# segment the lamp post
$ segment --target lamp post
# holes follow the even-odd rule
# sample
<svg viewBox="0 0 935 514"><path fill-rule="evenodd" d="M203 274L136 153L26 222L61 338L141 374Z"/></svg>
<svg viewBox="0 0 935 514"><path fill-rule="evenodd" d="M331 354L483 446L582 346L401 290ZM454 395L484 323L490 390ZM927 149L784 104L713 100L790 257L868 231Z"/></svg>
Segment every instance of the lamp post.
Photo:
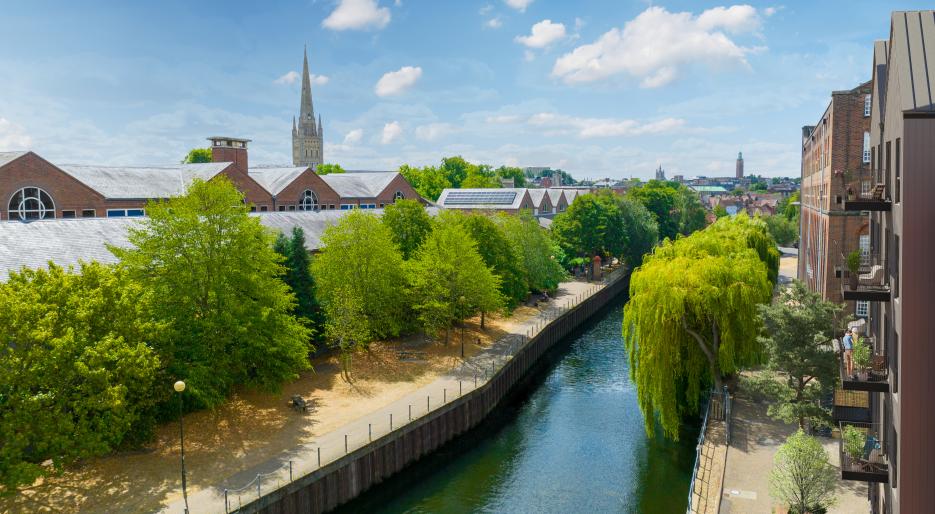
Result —
<svg viewBox="0 0 935 514"><path fill-rule="evenodd" d="M462 319L461 324L461 354L462 360L465 356L464 347L464 329L465 321L466 320ZM467 299L463 296L459 296L459 304L462 310L462 317L463 315L464 303Z"/></svg>
<svg viewBox="0 0 935 514"><path fill-rule="evenodd" d="M183 496L185 505L185 514L189 514L189 509L187 499L186 476L184 456L184 441L183 418L183 406L181 393L185 390L186 384L180 380L174 383L174 389L178 394L179 413L180 439L180 453L181 475Z"/></svg>

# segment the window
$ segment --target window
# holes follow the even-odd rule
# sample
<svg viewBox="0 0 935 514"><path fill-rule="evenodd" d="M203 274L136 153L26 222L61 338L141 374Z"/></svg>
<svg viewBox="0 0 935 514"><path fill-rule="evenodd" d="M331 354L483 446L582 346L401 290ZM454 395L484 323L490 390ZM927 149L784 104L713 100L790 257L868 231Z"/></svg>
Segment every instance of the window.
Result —
<svg viewBox="0 0 935 514"><path fill-rule="evenodd" d="M296 210L296 206L295 205L292 205L288 206L288 208L289 211L294 211Z"/></svg>
<svg viewBox="0 0 935 514"><path fill-rule="evenodd" d="M864 117L869 117L871 114L872 97L870 94L866 94L868 95L865 95L864 104Z"/></svg>
<svg viewBox="0 0 935 514"><path fill-rule="evenodd" d="M302 194L300 199L299 206L300 210L305 211L318 211L320 207L318 198L315 192L311 190L305 190Z"/></svg>
<svg viewBox="0 0 935 514"><path fill-rule="evenodd" d="M355 204L341 204L340 207L341 210L350 210L357 207Z"/></svg>
<svg viewBox="0 0 935 514"><path fill-rule="evenodd" d="M863 163L867 164L871 163L870 134L869 132L864 132L863 149Z"/></svg>
<svg viewBox="0 0 935 514"><path fill-rule="evenodd" d="M376 204L360 204L359 207L361 209L374 209L376 208Z"/></svg>
<svg viewBox="0 0 935 514"><path fill-rule="evenodd" d="M82 211L82 217L87 218L96 216L96 211L93 209L85 209L83 210Z"/></svg>
<svg viewBox="0 0 935 514"><path fill-rule="evenodd" d="M26 187L18 190L11 198L8 207L8 216L10 220L33 220L40 219L55 218L55 212L54 203L50 195L43 190L37 187Z"/></svg>
<svg viewBox="0 0 935 514"><path fill-rule="evenodd" d="M286 210L285 207L286 206L280 205L278 208L279 211L282 212Z"/></svg>
<svg viewBox="0 0 935 514"><path fill-rule="evenodd" d="M336 208L335 204L329 204L328 207L329 210L334 210Z"/></svg>
<svg viewBox="0 0 935 514"><path fill-rule="evenodd" d="M264 205L259 207L260 212L266 212L268 211L268 207Z"/></svg>
<svg viewBox="0 0 935 514"><path fill-rule="evenodd" d="M251 205L250 208L250 212L256 212L257 209L255 205Z"/></svg>
<svg viewBox="0 0 935 514"><path fill-rule="evenodd" d="M141 217L146 215L144 209L109 209L106 211L107 217Z"/></svg>
<svg viewBox="0 0 935 514"><path fill-rule="evenodd" d="M860 317L866 318L869 314L869 301L857 301L855 308L855 316Z"/></svg>
<svg viewBox="0 0 935 514"><path fill-rule="evenodd" d="M895 144L895 182L894 186L895 192L895 202L899 204L901 195L901 181L900 177L901 173L901 139L897 137Z"/></svg>
<svg viewBox="0 0 935 514"><path fill-rule="evenodd" d="M400 191L396 191L394 195L394 202L405 198L402 192Z"/></svg>
<svg viewBox="0 0 935 514"><path fill-rule="evenodd" d="M861 259L861 264L864 266L868 266L871 264L870 259L871 259L870 252L870 238L869 234L863 234L859 236L859 248Z"/></svg>
<svg viewBox="0 0 935 514"><path fill-rule="evenodd" d="M69 219L77 218L76 217L76 211L72 210L63 210L62 213L62 218Z"/></svg>

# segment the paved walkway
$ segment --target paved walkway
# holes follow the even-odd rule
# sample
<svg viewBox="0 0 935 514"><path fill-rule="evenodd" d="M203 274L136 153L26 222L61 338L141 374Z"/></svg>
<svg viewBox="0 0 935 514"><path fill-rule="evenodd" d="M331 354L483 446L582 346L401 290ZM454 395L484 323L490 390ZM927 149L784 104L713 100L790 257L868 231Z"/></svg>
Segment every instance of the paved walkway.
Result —
<svg viewBox="0 0 935 514"><path fill-rule="evenodd" d="M485 383L487 379L509 359L530 335L537 333L559 315L601 289L604 285L582 282L561 283L558 296L536 316L516 325L511 332L483 352L466 361L456 369L400 399L328 433L323 434L310 443L299 446L276 458L227 478L214 486L189 494L188 501L190 512L198 514L224 512L224 489L231 489L228 494L231 510L258 497L257 478L259 474L259 493L264 494L288 482L290 475L290 460L292 477L296 479L332 462L401 426L428 413ZM161 512L184 513L184 504L180 499L171 503Z"/></svg>
<svg viewBox="0 0 935 514"><path fill-rule="evenodd" d="M766 414L767 407L766 403L757 403L742 396L742 391L738 391L733 402L733 419L731 444L727 452L727 462L724 479L723 496L720 513L727 514L787 512L769 496L768 475L773 463L773 458L778 448L794 431L795 427L769 418ZM828 514L848 514L869 512L866 483L839 480L837 489L838 501ZM829 438L820 438L833 466L839 467L838 440Z"/></svg>
<svg viewBox="0 0 935 514"><path fill-rule="evenodd" d="M726 427L723 421L709 419L699 461L699 466L696 476L693 491L691 512L699 514L716 514L718 511L727 452Z"/></svg>

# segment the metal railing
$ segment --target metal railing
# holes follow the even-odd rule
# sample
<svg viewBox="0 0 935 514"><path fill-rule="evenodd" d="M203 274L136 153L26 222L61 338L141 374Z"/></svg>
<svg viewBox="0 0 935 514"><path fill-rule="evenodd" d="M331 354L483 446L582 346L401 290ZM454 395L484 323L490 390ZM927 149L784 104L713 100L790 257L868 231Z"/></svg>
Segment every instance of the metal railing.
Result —
<svg viewBox="0 0 935 514"><path fill-rule="evenodd" d="M845 186L845 193L848 201L878 201L880 202L889 201L889 191L883 179L884 175L880 170L861 169L859 170L849 170L843 174Z"/></svg>
<svg viewBox="0 0 935 514"><path fill-rule="evenodd" d="M881 437L880 424L843 421L839 423L840 433L839 445L841 468L843 478L865 481L880 481L888 476L888 461L885 442Z"/></svg>
<svg viewBox="0 0 935 514"><path fill-rule="evenodd" d="M856 272L850 269L848 256L840 255L840 264L842 272L842 287L850 291L869 290L889 290L886 262L885 257L878 251L860 252L859 263Z"/></svg>
<svg viewBox="0 0 935 514"><path fill-rule="evenodd" d="M592 284L584 291L569 298L550 301L550 305L540 314L541 318L522 334L510 334L499 339L490 346L507 345L500 353L493 351L479 354L464 360L447 373L453 383L457 378L457 389L442 388L441 394L427 395L424 406L410 403L403 419L395 418L391 412L386 421L378 424L369 423L366 435L358 433L344 434L343 448L326 448L324 460L322 456L323 446L316 447L312 466L306 461L292 460L275 470L259 474L241 488L224 488L225 513L241 512L246 498L248 503L261 501L263 497L263 485L270 486L275 480L275 487L265 490L268 493L294 480L305 476L369 444L373 441L424 417L460 398L465 394L482 387L496 376L497 372L527 344L553 322L619 278L625 271L622 266L604 276L600 283Z"/></svg>
<svg viewBox="0 0 935 514"><path fill-rule="evenodd" d="M703 420L696 447L696 457L693 467L688 495L687 514L692 514L696 512L694 503L695 487L703 455L703 449L706 439L706 434L709 420L724 421L727 445L730 445L732 399L725 385L721 391L713 389L708 393L703 401L705 414Z"/></svg>

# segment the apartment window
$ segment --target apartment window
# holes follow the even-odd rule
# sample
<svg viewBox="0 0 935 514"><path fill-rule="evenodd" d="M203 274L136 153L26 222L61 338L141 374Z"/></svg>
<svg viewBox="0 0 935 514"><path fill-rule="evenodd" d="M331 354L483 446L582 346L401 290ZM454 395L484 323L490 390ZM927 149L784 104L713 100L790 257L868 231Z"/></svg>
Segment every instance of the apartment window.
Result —
<svg viewBox="0 0 935 514"><path fill-rule="evenodd" d="M891 358L891 362L889 363L889 367L892 372L890 380L893 393L898 393L898 389L899 379L898 375L899 371L899 339L898 335L894 330L891 335L889 344L892 348L890 353Z"/></svg>
<svg viewBox="0 0 935 514"><path fill-rule="evenodd" d="M894 245L892 254L893 260L889 267L892 272L891 278L892 282L893 297L898 298L900 293L899 274L900 244L900 238L898 235L894 237Z"/></svg>
<svg viewBox="0 0 935 514"><path fill-rule="evenodd" d="M871 163L870 132L864 132L863 151L863 163L867 164Z"/></svg>
<svg viewBox="0 0 935 514"><path fill-rule="evenodd" d="M96 216L96 211L93 209L85 209L83 210L82 211L82 217L87 218Z"/></svg>
<svg viewBox="0 0 935 514"><path fill-rule="evenodd" d="M870 247L871 247L869 234L863 234L859 236L859 247L861 258L861 264L867 267L870 263Z"/></svg>
<svg viewBox="0 0 935 514"><path fill-rule="evenodd" d="M901 195L901 139L897 138L895 142L895 164L894 168L895 174L895 182L894 186L895 192L895 202L899 204Z"/></svg>
<svg viewBox="0 0 935 514"><path fill-rule="evenodd" d="M864 104L864 117L868 117L872 114L871 113L872 98L870 94L866 94L868 95L865 95Z"/></svg>
<svg viewBox="0 0 935 514"><path fill-rule="evenodd" d="M63 210L62 213L62 218L69 219L77 218L76 217L76 211L72 210Z"/></svg>
<svg viewBox="0 0 935 514"><path fill-rule="evenodd" d="M860 187L861 191L861 196L866 197L870 196L871 191L872 187L871 181L867 180L863 180Z"/></svg>
<svg viewBox="0 0 935 514"><path fill-rule="evenodd" d="M869 316L869 301L857 301L855 307L855 316L865 318Z"/></svg>

